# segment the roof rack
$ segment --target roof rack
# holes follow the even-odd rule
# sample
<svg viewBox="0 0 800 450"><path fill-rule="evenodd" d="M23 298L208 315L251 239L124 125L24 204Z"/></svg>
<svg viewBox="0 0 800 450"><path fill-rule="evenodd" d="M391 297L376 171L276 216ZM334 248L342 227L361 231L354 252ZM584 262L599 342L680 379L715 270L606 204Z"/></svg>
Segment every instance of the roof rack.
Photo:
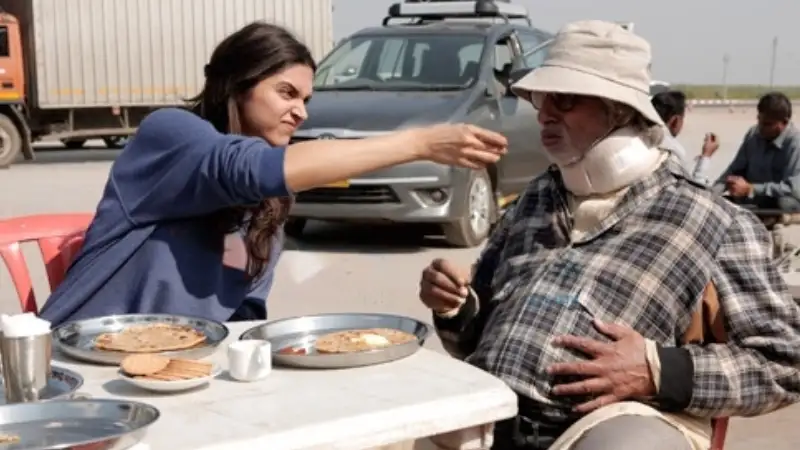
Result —
<svg viewBox="0 0 800 450"><path fill-rule="evenodd" d="M395 3L388 8L388 15L382 20L385 27L392 19L403 18L417 19L421 21L443 20L449 18L499 18L508 22L512 19L524 19L531 26L531 22L527 10L524 6L511 4L509 0L482 0L468 1L458 0L418 1L408 0L401 3Z"/></svg>

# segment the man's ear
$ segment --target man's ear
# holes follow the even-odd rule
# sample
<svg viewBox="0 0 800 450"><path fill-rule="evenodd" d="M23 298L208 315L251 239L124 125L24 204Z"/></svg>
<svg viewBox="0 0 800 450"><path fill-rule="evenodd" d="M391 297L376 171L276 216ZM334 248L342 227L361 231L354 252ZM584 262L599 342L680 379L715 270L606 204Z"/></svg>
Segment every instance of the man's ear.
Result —
<svg viewBox="0 0 800 450"><path fill-rule="evenodd" d="M681 120L680 116L674 115L676 116L673 116L668 120L666 124L668 128L673 135L674 137L680 130L681 124Z"/></svg>

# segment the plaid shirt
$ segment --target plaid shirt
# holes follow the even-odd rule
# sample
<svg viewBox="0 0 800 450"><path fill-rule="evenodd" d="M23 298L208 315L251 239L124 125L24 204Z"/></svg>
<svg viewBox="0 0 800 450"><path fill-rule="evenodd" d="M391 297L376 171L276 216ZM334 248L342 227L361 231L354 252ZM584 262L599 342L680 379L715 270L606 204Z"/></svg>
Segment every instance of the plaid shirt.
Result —
<svg viewBox="0 0 800 450"><path fill-rule="evenodd" d="M554 336L571 334L609 341L592 326L592 319L628 324L645 337L665 347L678 347L708 282L716 284L730 344L685 345L694 363L693 396L685 412L702 417L761 414L800 400L800 312L772 261L770 235L755 216L694 183L675 158L671 158L650 176L634 184L598 228L579 241L570 242L570 214L559 174L554 168L534 180L513 208L506 212L474 268L473 286L480 303L465 308L453 319L435 318L440 338L451 353L503 379L513 390L542 408L537 413L558 424L575 418L569 410L582 399L552 396L549 391L557 381L545 371L552 363L582 359L577 353L550 345Z"/></svg>

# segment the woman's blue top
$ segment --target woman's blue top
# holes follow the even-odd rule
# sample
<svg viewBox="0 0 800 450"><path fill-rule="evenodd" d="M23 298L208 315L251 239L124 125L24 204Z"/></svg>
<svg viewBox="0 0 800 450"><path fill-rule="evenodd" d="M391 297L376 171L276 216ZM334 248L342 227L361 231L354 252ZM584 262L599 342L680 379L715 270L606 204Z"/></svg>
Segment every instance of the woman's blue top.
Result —
<svg viewBox="0 0 800 450"><path fill-rule="evenodd" d="M189 111L169 108L150 113L113 164L94 219L87 231L84 245L69 269L66 278L50 296L40 314L55 326L68 321L117 314L140 313L161 313L194 316L220 321L266 319L266 299L271 287L274 268L282 248L282 237L273 238L269 267L262 276L252 279L244 272L246 256L240 232L227 236L209 218L213 213L230 207L256 204L265 198L288 195L284 174L284 148L273 148L262 139L218 133L210 124Z"/></svg>

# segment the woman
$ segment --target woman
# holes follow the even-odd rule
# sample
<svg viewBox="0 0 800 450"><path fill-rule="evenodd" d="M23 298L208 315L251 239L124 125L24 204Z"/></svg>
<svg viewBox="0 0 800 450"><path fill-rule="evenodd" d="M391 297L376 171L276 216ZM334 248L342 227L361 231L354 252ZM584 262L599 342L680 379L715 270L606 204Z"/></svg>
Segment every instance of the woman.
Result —
<svg viewBox="0 0 800 450"><path fill-rule="evenodd" d="M177 109L162 109L148 116L113 165L95 217L86 234L84 247L40 313L55 325L73 320L124 313L164 313L196 316L220 321L266 319L265 301L271 286L273 269L281 251L281 227L287 217L293 193L401 163L422 160L478 168L497 160L506 148L503 136L466 125L444 125L408 130L369 139L341 141L323 140L288 145L293 133L306 117L305 105L311 95L315 64L309 50L286 30L273 25L254 22L228 37L215 49L205 70L205 89L194 99L193 112Z"/></svg>

